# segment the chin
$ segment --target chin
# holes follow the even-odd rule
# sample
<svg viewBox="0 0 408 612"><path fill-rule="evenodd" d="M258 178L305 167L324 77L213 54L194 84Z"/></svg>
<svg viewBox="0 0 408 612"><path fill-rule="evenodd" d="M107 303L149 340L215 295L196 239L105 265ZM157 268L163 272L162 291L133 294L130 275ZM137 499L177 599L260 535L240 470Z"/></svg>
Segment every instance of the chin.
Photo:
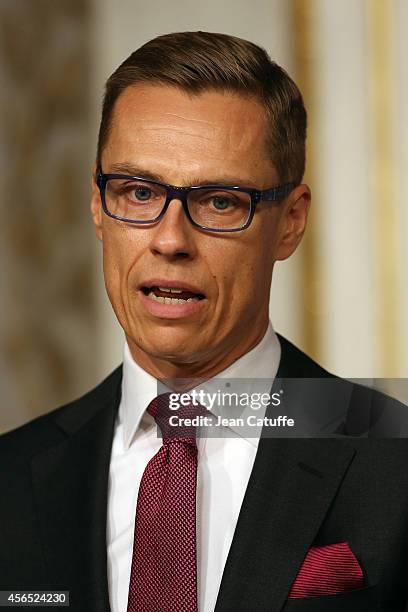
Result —
<svg viewBox="0 0 408 612"><path fill-rule="evenodd" d="M170 341L166 342L153 342L148 344L150 354L156 358L175 361L191 362L196 360L197 351L192 347L192 343L186 344L175 341L173 342Z"/></svg>
<svg viewBox="0 0 408 612"><path fill-rule="evenodd" d="M183 342L181 338L169 338L167 339L163 337L159 338L155 337L151 338L145 335L142 335L143 340L138 345L140 349L155 359L161 359L166 361L170 361L184 363L190 363L196 361L197 357L197 352L192 346L191 341Z"/></svg>

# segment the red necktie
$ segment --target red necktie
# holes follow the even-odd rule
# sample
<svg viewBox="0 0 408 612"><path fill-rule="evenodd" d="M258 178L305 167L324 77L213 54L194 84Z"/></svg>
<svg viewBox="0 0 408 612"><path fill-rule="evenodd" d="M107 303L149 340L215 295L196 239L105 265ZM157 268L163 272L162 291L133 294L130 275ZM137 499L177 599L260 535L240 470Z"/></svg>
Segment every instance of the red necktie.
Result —
<svg viewBox="0 0 408 612"><path fill-rule="evenodd" d="M158 395L149 405L147 411L154 417L163 435L163 444L156 455L147 464L141 480L138 496L135 523L134 542L127 612L197 612L196 510L197 449L194 428L170 427L169 416L194 416L198 414L198 407L192 404L174 411L169 409L169 393Z"/></svg>

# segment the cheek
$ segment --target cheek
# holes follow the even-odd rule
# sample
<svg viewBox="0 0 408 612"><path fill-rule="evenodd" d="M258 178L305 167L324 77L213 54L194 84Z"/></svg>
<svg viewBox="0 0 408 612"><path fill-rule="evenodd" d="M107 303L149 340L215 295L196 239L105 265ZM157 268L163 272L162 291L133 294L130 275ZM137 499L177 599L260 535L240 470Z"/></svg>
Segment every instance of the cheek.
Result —
<svg viewBox="0 0 408 612"><path fill-rule="evenodd" d="M118 296L120 293L120 265L118 265L118 253L112 248L110 244L104 241L103 246L103 266L105 285L110 301L114 306L118 301Z"/></svg>
<svg viewBox="0 0 408 612"><path fill-rule="evenodd" d="M268 238L257 233L247 238L228 245L230 247L212 254L213 270L217 270L217 276L222 289L222 294L238 308L251 303L256 304L263 300L268 291L273 264L273 244Z"/></svg>
<svg viewBox="0 0 408 612"><path fill-rule="evenodd" d="M134 262L135 246L127 239L126 230L121 230L115 227L116 231L105 232L103 244L103 262L105 282L111 300L120 295L121 287L128 276Z"/></svg>
<svg viewBox="0 0 408 612"><path fill-rule="evenodd" d="M269 291L273 268L275 247L274 240L265 234L260 234L257 238L244 252L241 265L240 281L245 289L245 293L248 299L255 304L263 302L269 295Z"/></svg>

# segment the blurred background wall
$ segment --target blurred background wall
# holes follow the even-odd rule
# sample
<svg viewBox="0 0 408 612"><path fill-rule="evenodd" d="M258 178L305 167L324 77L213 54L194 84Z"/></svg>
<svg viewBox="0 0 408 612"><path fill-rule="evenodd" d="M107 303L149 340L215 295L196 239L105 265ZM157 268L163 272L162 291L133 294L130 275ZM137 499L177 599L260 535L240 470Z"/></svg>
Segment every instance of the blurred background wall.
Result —
<svg viewBox="0 0 408 612"><path fill-rule="evenodd" d="M308 155L306 180L312 187L313 201L307 235L296 255L276 266L271 295L271 317L275 328L334 373L350 378L389 378L376 384L408 402L407 378L408 366L408 171L408 58L408 2L401 0L226 0L220 5L218 1L108 0L0 0L1 215L0 236L0 431L10 429L86 392L122 361L123 335L105 294L102 273L101 246L94 235L89 213L90 173L93 163L104 80L130 52L156 35L174 31L195 30L219 31L241 36L262 45L296 80L303 92L309 115Z"/></svg>
<svg viewBox="0 0 408 612"><path fill-rule="evenodd" d="M89 166L93 151L92 113L90 81L91 72L89 37L91 23L91 8L86 0L37 0L0 0L0 158L1 162L0 181L0 430L8 429L54 407L88 388L96 379L100 371L95 353L95 341L99 332L95 316L97 307L93 236L87 213L89 186Z"/></svg>

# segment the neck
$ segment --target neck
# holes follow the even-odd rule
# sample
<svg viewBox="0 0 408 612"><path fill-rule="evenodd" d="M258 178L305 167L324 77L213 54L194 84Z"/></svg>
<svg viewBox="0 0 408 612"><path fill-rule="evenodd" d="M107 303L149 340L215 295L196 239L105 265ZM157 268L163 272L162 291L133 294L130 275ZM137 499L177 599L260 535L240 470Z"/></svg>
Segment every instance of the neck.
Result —
<svg viewBox="0 0 408 612"><path fill-rule="evenodd" d="M128 345L134 361L147 372L159 380L165 380L166 385L173 390L179 392L187 391L195 386L199 383L214 377L251 350L261 341L265 334L268 326L269 320L267 319L261 327L254 333L241 340L239 344L225 347L225 349L207 362L198 362L180 363L176 361L162 359L151 355L140 349L130 337L126 336ZM188 379L187 383L180 379Z"/></svg>

